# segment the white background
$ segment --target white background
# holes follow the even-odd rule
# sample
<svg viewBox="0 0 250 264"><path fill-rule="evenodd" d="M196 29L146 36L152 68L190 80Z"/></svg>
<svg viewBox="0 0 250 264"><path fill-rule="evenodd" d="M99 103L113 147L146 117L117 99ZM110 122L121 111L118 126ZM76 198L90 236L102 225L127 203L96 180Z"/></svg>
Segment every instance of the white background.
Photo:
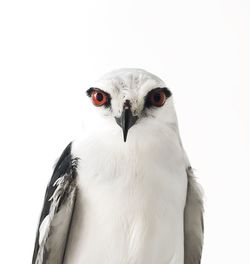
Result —
<svg viewBox="0 0 250 264"><path fill-rule="evenodd" d="M98 1L94 0L76 1L3 1L0 4L0 87L1 142L0 233L0 263L30 263L32 255L36 229L46 186L51 175L53 163L69 141L73 140L81 125L82 99L91 82L107 71L122 67L140 67L154 73L167 82L169 88L173 91L183 142L196 173L205 191L205 240L202 264L250 263L249 247L250 235L250 175L249 171L250 159L250 105L250 2L241 0L145 1L132 0L122 1Z"/></svg>

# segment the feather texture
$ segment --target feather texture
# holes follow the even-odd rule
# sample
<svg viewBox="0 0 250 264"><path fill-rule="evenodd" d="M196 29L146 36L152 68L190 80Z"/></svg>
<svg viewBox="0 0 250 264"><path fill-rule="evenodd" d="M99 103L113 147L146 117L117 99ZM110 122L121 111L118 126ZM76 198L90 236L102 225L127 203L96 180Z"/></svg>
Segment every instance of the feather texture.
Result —
<svg viewBox="0 0 250 264"><path fill-rule="evenodd" d="M76 186L76 175L77 159L73 159L71 153L71 144L69 144L56 164L52 178L47 188L44 204L39 224L33 257L32 264L53 264L51 263L59 264L63 263L64 254L73 211L75 202L77 189Z"/></svg>
<svg viewBox="0 0 250 264"><path fill-rule="evenodd" d="M198 264L201 262L201 258L203 242L203 235L204 231L203 220L203 209L202 192L201 188L196 181L191 167L188 167L187 170L188 184L186 204L185 208L184 217L184 264Z"/></svg>

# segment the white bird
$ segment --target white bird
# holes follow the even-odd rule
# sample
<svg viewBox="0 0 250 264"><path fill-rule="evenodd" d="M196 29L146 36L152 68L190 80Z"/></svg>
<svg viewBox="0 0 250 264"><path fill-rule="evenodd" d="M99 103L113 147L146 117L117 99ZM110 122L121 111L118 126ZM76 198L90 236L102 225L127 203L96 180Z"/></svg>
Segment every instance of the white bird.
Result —
<svg viewBox="0 0 250 264"><path fill-rule="evenodd" d="M142 69L120 69L105 75L87 90L85 108L85 126L81 136L67 146L56 165L45 195L44 205L40 219L33 257L33 264L180 264L198 264L201 260L203 237L203 210L202 195L194 176L180 139L176 115L171 92L160 78Z"/></svg>

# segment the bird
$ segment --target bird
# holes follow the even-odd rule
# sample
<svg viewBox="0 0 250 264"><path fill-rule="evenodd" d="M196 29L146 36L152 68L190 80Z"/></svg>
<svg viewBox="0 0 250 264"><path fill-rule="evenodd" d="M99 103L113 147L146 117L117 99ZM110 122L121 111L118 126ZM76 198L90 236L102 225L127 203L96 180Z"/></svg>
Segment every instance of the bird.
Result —
<svg viewBox="0 0 250 264"><path fill-rule="evenodd" d="M83 127L81 133L65 148L57 162L46 190L43 207L38 225L33 255L32 264L153 264L201 264L204 231L203 220L203 191L194 174L181 140L172 92L165 82L155 75L145 70L137 68L121 68L105 74L91 84L82 96L83 108Z"/></svg>

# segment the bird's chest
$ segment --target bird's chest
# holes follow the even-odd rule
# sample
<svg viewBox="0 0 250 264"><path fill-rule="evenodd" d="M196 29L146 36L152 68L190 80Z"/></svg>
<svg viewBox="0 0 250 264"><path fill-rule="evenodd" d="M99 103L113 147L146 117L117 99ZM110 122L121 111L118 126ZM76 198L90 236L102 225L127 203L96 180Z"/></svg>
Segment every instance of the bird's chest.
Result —
<svg viewBox="0 0 250 264"><path fill-rule="evenodd" d="M186 181L185 168L179 157L168 156L169 158L153 153L145 153L145 149L138 153L133 149L117 153L115 150L100 154L99 158L89 161L87 165L84 155L80 156L78 182L79 189L68 247L66 262L71 263L107 263L111 264L120 263L128 264L143 263L173 263L177 264L182 263L183 253L183 212L186 194Z"/></svg>

